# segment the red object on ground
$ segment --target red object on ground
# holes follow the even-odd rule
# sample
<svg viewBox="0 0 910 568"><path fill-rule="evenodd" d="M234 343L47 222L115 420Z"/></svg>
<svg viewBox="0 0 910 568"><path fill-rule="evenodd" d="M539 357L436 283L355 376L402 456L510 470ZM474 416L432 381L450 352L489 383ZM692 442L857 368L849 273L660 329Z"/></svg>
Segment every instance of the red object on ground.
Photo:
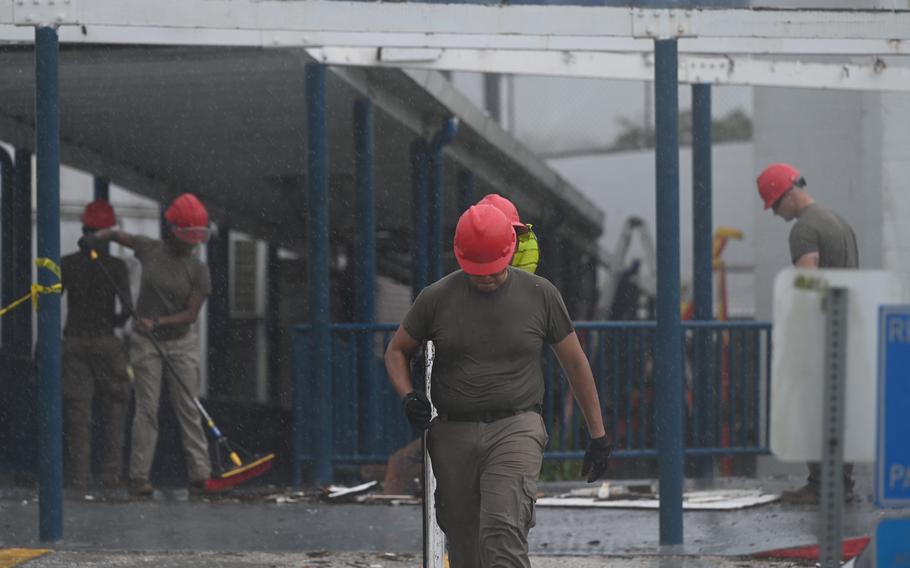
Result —
<svg viewBox="0 0 910 568"><path fill-rule="evenodd" d="M796 559L815 560L819 559L819 545L811 545L813 546L794 547L763 552L753 555L759 558L788 559ZM856 557L864 550L870 541L870 537L858 537L844 540L842 552L843 560L846 561Z"/></svg>
<svg viewBox="0 0 910 568"><path fill-rule="evenodd" d="M217 477L213 477L206 480L204 488L206 492L216 493L226 491L240 484L258 477L264 474L271 469L275 456L274 454L269 454L239 468L228 471Z"/></svg>

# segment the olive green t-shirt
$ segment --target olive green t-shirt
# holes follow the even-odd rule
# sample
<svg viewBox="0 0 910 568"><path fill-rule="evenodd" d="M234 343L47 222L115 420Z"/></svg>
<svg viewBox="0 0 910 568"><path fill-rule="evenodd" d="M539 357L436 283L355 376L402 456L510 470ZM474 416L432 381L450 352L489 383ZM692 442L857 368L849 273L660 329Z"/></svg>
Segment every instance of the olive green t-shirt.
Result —
<svg viewBox="0 0 910 568"><path fill-rule="evenodd" d="M854 231L846 221L833 211L813 203L803 210L790 232L789 241L791 258L794 263L801 257L808 253L819 252L819 268L858 268L858 248Z"/></svg>
<svg viewBox="0 0 910 568"><path fill-rule="evenodd" d="M573 330L572 322L558 290L543 278L510 266L507 280L493 292L481 292L470 283L468 275L458 270L422 290L401 325L417 341L432 340L436 349L432 373L432 399L440 412L468 412L490 410L524 409L543 402L544 380L542 368L542 350L545 344L555 344L566 338Z"/></svg>
<svg viewBox="0 0 910 568"><path fill-rule="evenodd" d="M186 308L190 296L195 295L205 298L211 294L211 282L208 267L197 257L195 252L185 255L177 255L164 241L136 235L134 251L142 266L142 273L136 309L139 317L150 318L172 315L182 311ZM155 338L167 340L182 338L189 331L190 325L181 326L162 326L155 331Z"/></svg>
<svg viewBox="0 0 910 568"><path fill-rule="evenodd" d="M63 257L61 261L62 284L67 296L67 313L64 336L73 337L96 337L112 335L114 330L123 320L118 320L115 302L116 292L98 262L102 264L122 294L129 295L130 291L128 271L124 261L106 254L101 254L95 262L82 253L74 253Z"/></svg>

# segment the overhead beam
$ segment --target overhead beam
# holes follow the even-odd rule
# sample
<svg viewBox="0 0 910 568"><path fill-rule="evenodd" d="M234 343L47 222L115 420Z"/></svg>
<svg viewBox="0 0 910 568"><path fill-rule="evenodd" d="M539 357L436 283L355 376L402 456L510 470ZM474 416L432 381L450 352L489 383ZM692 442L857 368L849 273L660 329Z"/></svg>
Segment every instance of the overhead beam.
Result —
<svg viewBox="0 0 910 568"><path fill-rule="evenodd" d="M151 4L145 0L95 0L68 5L64 24L76 23L75 34L131 34L135 44L151 38L144 30L160 33L168 30L221 37L222 45L266 45L270 42L283 42L283 35L320 32L388 34L454 35L462 42L473 38L482 42L499 35L535 38L548 42L577 37L653 38L657 37L742 38L793 38L843 40L910 40L910 10L675 9L538 5L513 6L421 3L349 2L334 0L159 0ZM10 25L34 25L33 3L16 0L0 0L0 31L10 35ZM22 41L20 33L13 39L0 34L0 39ZM385 39L374 46L391 45ZM476 43L462 47L481 47Z"/></svg>
<svg viewBox="0 0 910 568"><path fill-rule="evenodd" d="M439 70L623 80L653 81L654 63L652 54L581 52L516 51L455 49L384 49L327 47L307 49L308 53L317 60L332 65L430 69ZM684 83L707 83L723 85L767 86L847 90L910 92L910 67L890 66L881 58L865 64L839 64L761 59L740 56L718 57L686 55L679 57L679 82Z"/></svg>
<svg viewBox="0 0 910 568"><path fill-rule="evenodd" d="M602 36L556 36L538 35L385 33L363 32L224 30L146 26L137 28L104 25L78 27L66 26L59 29L61 43L76 44L213 46L260 47L316 47L327 46L350 47L489 49L544 51L584 51L630 53L653 53L653 40L642 38ZM732 38L688 37L679 39L679 54L749 54L758 55L899 56L910 55L910 39ZM0 42L31 43L32 35L26 28L0 22Z"/></svg>

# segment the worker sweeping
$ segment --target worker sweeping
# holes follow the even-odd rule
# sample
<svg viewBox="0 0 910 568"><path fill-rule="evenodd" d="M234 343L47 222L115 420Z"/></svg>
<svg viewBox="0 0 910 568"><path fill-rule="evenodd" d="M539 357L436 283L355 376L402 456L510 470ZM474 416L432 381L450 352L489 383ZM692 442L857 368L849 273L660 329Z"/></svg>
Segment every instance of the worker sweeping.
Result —
<svg viewBox="0 0 910 568"><path fill-rule="evenodd" d="M527 536L535 521L534 511L538 478L548 437L541 413L545 383L540 355L545 345L551 345L562 365L587 423L589 440L581 471L591 483L605 474L612 448L607 440L593 376L558 290L548 280L509 266L516 247L515 232L508 218L496 207L478 203L460 217L454 237L454 253L461 268L422 290L387 348L385 363L392 385L403 400L404 411L412 425L429 430L427 444L437 482L436 518L447 539L451 567L529 566ZM431 395L439 416L431 423L431 406L425 394L413 387L409 360L422 341L433 341L436 348Z"/></svg>
<svg viewBox="0 0 910 568"><path fill-rule="evenodd" d="M95 401L101 414L102 431L98 480L104 489L118 488L122 481L123 455L128 407L131 394L126 355L121 341L114 333L115 328L122 326L129 317L125 308L119 314L116 308L117 288L129 292L129 277L125 261L107 254L107 246L99 249L99 257L96 262L77 252L61 258L62 284L67 300L67 317L63 332L62 383L66 448L66 480L69 487L78 490L88 490L93 483L92 464L92 426ZM87 204L81 216L83 234L87 235L113 227L116 223L114 210L107 201L100 200ZM95 262L102 263L116 284L112 285L96 267Z"/></svg>
<svg viewBox="0 0 910 568"><path fill-rule="evenodd" d="M208 445L202 425L200 411L194 401L200 389L199 340L193 328L203 304L212 291L209 269L197 256L196 247L208 239L208 212L200 200L192 194L185 193L176 198L164 213L165 223L161 240L110 229L84 236L80 243L82 250L96 250L111 240L133 249L142 269L138 301L135 309L138 317L131 342L130 357L134 372L135 412L132 427L132 449L129 468L129 491L132 496L146 497L154 493L150 478L158 436L159 400L163 378L168 381L172 407L178 419L191 492L204 492L211 473ZM156 349L155 342L160 345L174 371L166 373L162 354Z"/></svg>

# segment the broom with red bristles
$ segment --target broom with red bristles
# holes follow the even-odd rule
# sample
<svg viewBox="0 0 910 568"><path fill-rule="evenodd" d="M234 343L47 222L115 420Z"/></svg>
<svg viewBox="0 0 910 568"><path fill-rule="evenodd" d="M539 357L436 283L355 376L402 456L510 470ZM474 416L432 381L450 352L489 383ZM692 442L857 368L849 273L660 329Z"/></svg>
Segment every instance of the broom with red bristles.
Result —
<svg viewBox="0 0 910 568"><path fill-rule="evenodd" d="M238 444L232 443L219 429L201 403L179 379L176 382L193 401L204 419L206 425L215 440L216 448L215 455L216 463L211 477L204 482L204 489L208 492L224 492L240 484L261 476L271 469L275 457L273 453L257 456L247 451ZM130 316L138 322L139 318L130 300L118 287L108 270L103 263L96 262ZM168 356L152 334L146 335L161 357L166 371L178 376ZM99 259L97 251L91 249L89 256L93 262ZM222 459L222 454L226 455L230 463L226 465Z"/></svg>

